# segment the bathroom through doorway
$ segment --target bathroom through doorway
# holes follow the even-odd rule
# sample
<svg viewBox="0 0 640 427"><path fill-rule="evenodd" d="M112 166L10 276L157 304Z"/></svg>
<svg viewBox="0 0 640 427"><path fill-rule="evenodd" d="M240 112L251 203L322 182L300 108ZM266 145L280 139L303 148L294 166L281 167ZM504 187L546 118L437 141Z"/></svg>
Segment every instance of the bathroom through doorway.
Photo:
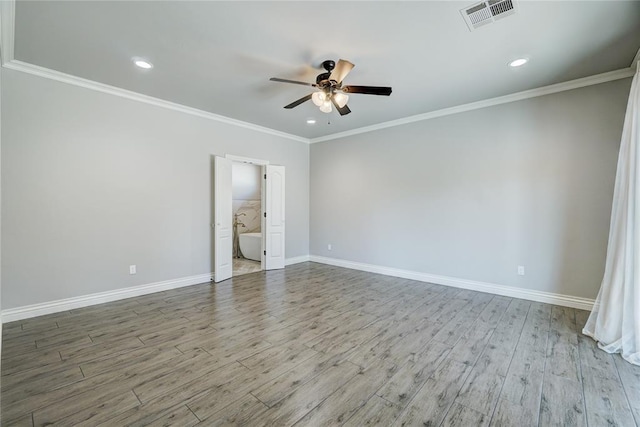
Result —
<svg viewBox="0 0 640 427"><path fill-rule="evenodd" d="M285 166L271 165L267 161L227 155L224 157L214 156L214 198L213 220L214 258L214 281L219 282L235 276L261 271L284 268L285 262Z"/></svg>
<svg viewBox="0 0 640 427"><path fill-rule="evenodd" d="M262 166L246 162L232 161L232 205L233 219L232 230L233 242L232 247L233 269L233 276L252 273L263 269L261 260L262 242L261 214L262 210Z"/></svg>

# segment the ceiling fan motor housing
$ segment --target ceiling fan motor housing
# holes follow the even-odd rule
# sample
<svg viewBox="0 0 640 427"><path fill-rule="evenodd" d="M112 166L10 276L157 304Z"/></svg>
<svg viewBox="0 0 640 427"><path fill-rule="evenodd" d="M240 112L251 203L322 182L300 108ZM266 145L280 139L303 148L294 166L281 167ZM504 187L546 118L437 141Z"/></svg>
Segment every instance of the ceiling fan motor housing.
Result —
<svg viewBox="0 0 640 427"><path fill-rule="evenodd" d="M326 73L322 73L317 76L316 80L316 84L320 85L322 83L320 82L328 81L330 76L330 73L328 72Z"/></svg>
<svg viewBox="0 0 640 427"><path fill-rule="evenodd" d="M323 68L329 72L331 72L335 67L335 62L332 60L324 60L322 64Z"/></svg>
<svg viewBox="0 0 640 427"><path fill-rule="evenodd" d="M316 84L320 85L321 88L326 88L324 87L330 86L329 81L330 76L332 71L335 67L335 61L331 60L326 60L322 62L322 67L327 71L318 75L316 79ZM326 81L326 83L320 84Z"/></svg>

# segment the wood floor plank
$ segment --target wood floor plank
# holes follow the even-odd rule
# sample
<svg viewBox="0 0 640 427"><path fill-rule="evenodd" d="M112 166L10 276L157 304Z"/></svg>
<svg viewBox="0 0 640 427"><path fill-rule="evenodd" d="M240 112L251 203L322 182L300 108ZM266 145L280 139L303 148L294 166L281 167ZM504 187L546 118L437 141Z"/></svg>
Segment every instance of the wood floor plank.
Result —
<svg viewBox="0 0 640 427"><path fill-rule="evenodd" d="M397 371L398 367L393 364L382 360L370 364L367 368L358 370L358 374L337 390L305 415L298 423L300 425L310 425L339 426L352 417L356 411L362 407L375 393L378 389L386 383Z"/></svg>
<svg viewBox="0 0 640 427"><path fill-rule="evenodd" d="M322 335L336 328L335 326L323 323L313 320L314 321L299 322L295 325L286 327L275 331L269 334L268 338L268 342L274 345L280 344L293 341L304 343L317 338Z"/></svg>
<svg viewBox="0 0 640 427"><path fill-rule="evenodd" d="M238 362L216 359L209 357L205 357L200 360L169 372L164 375L156 377L137 385L133 390L142 403L146 403L155 397L168 393L198 378L205 377L210 375L215 376L215 371L222 369L225 370L229 365L233 365Z"/></svg>
<svg viewBox="0 0 640 427"><path fill-rule="evenodd" d="M242 377L248 370L247 368L238 363L234 363L218 373L221 375L209 376L204 377L200 380L197 380L157 397L146 403L124 412L118 416L111 419L105 424L109 426L130 425L136 425L145 426L153 422L158 419L164 419L170 416L182 406L188 405L205 396L210 400L217 390L229 390L225 387L237 378Z"/></svg>
<svg viewBox="0 0 640 427"><path fill-rule="evenodd" d="M283 345L269 347L259 352L244 358L238 359L238 361L249 369L257 369L264 371L275 367L285 362L291 362L297 360L301 362L317 354L318 352L307 347L303 344L299 343L287 343Z"/></svg>
<svg viewBox="0 0 640 427"><path fill-rule="evenodd" d="M450 348L443 343L434 342L404 365L400 367L394 376L382 387L377 391L377 395L401 407L405 407L415 394L423 385L435 372L442 362L449 356Z"/></svg>
<svg viewBox="0 0 640 427"><path fill-rule="evenodd" d="M77 336L69 336L69 334L50 338L46 338L38 339L35 342L37 348L41 349L54 347L58 349L63 348L70 346L81 345L92 345L94 341L91 338L88 334L81 335Z"/></svg>
<svg viewBox="0 0 640 427"><path fill-rule="evenodd" d="M503 399L499 399L498 404L492 418L491 417L490 425L504 427L510 426L515 427L524 427L529 426L534 427L538 427L539 411L539 407L533 410L529 407Z"/></svg>
<svg viewBox="0 0 640 427"><path fill-rule="evenodd" d="M80 367L85 377L90 377L107 372L117 372L128 367L139 366L146 366L155 364L170 360L183 354L177 348L171 347L154 347L146 346L144 347L114 356L109 355L102 358L96 359L86 362L80 363Z"/></svg>
<svg viewBox="0 0 640 427"><path fill-rule="evenodd" d="M250 424L257 426L290 426L294 424L325 399L355 376L358 375L360 368L356 365L344 361L344 363L336 366L332 366L321 375L314 378L303 385L277 403L272 407L267 409L262 413L258 413L251 419ZM198 412L194 410L198 418Z"/></svg>
<svg viewBox="0 0 640 427"><path fill-rule="evenodd" d="M145 345L136 337L131 337L120 340L97 343L75 345L71 347L60 349L60 355L63 360L80 364L86 361L94 360L102 357L113 356L124 353L143 347Z"/></svg>
<svg viewBox="0 0 640 427"><path fill-rule="evenodd" d="M12 404L27 398L32 395L45 392L51 390L82 380L84 377L79 367L63 364L61 368L56 369L52 369L48 366L43 369L30 370L3 377L1 381L3 390L2 397L2 403L6 405Z"/></svg>
<svg viewBox="0 0 640 427"><path fill-rule="evenodd" d="M475 324L468 328L452 349L452 355L457 360L471 365L475 365L478 359L483 353L485 348L494 332L495 328L504 315L511 302L510 298L495 296L479 316Z"/></svg>
<svg viewBox="0 0 640 427"><path fill-rule="evenodd" d="M442 326L434 336L433 340L441 342L452 347L464 333L477 319L493 298L492 295L480 293L473 297L471 304L458 313Z"/></svg>
<svg viewBox="0 0 640 427"><path fill-rule="evenodd" d="M587 414L588 425L626 426L635 424L634 418L627 397L611 354L602 351L591 338L581 335L578 339L580 354L581 372L588 372L588 375L583 375L583 386L585 401L585 405L588 409Z"/></svg>
<svg viewBox="0 0 640 427"><path fill-rule="evenodd" d="M28 414L18 419L13 420L10 425L11 425L11 427L34 427L32 414Z"/></svg>
<svg viewBox="0 0 640 427"><path fill-rule="evenodd" d="M28 353L28 357L26 354L21 354L2 360L1 367L3 376L17 373L22 371L26 371L31 369L54 365L62 360L59 351L46 349L44 350L34 349L32 352Z"/></svg>
<svg viewBox="0 0 640 427"><path fill-rule="evenodd" d="M377 426L389 426L398 417L401 412L401 408L386 400L374 394L366 403L366 404L358 409L349 420L343 424L346 427Z"/></svg>
<svg viewBox="0 0 640 427"><path fill-rule="evenodd" d="M587 426L582 390L582 385L578 382L561 376L557 376L549 372L545 372L542 397L540 411L540 425L577 426Z"/></svg>
<svg viewBox="0 0 640 427"><path fill-rule="evenodd" d="M163 375L168 371L192 364L194 360L198 360L210 356L203 352L194 352L189 354L181 354L172 359L164 360L160 363L154 363L132 368L128 366L120 370L106 372L63 387L46 392L34 394L16 403L7 406L2 401L2 414L3 420L10 421L38 409L53 405L62 400L81 395L86 398L90 393L92 398L98 400L109 395L131 390L135 385Z"/></svg>
<svg viewBox="0 0 640 427"><path fill-rule="evenodd" d="M214 427L219 427L242 426L249 425L249 421L256 413L260 413L266 410L268 408L263 403L250 394L248 394L217 412L213 417L208 418L200 423L201 426Z"/></svg>
<svg viewBox="0 0 640 427"><path fill-rule="evenodd" d="M546 358L546 353L550 324L551 307L545 304L533 303L527 315L521 335L504 382L500 396L501 402L498 406L494 415L498 419L503 420L516 416L522 426L528 425L537 427L539 409L542 396L542 385L544 374ZM514 405L520 406L519 411Z"/></svg>
<svg viewBox="0 0 640 427"><path fill-rule="evenodd" d="M189 319L182 317L178 317L170 319L155 315L150 314L146 316L139 316L128 321L114 326L102 325L91 330L89 334L93 342L112 341L119 339L143 336L147 337L154 333L160 334L164 331L172 331L173 328L185 325L189 323Z"/></svg>
<svg viewBox="0 0 640 427"><path fill-rule="evenodd" d="M215 415L222 409L240 398L245 394L270 382L293 369L299 365L305 363L304 359L297 356L305 353L301 352L296 356L273 360L268 363L262 363L254 368L241 375L238 376L231 381L211 390L201 398L196 399L192 402L188 403L189 408L194 412L199 419L204 420ZM292 393L291 388L286 395Z"/></svg>
<svg viewBox="0 0 640 427"><path fill-rule="evenodd" d="M577 328L575 320L575 309L564 307L553 306L552 311L551 328L547 353L548 363L551 374L575 381L580 382L580 370L578 349Z"/></svg>
<svg viewBox="0 0 640 427"><path fill-rule="evenodd" d="M456 426L465 427L472 426L481 427L489 424L490 416L484 414L475 410L459 404L455 402L452 407L451 407L441 425L444 426Z"/></svg>
<svg viewBox="0 0 640 427"><path fill-rule="evenodd" d="M444 419L449 409L453 404L458 392L471 371L471 367L463 363L448 358L425 383L415 395L401 415L395 421L394 426L416 426L439 425Z"/></svg>
<svg viewBox="0 0 640 427"><path fill-rule="evenodd" d="M88 403L84 396L80 398L76 397L69 398L43 409L35 411L33 415L34 422L34 426L46 426L54 424L80 426L90 426L95 425L115 415L120 411L124 411L132 407L138 406L140 403L133 392L128 392L119 394L106 400L95 401Z"/></svg>
<svg viewBox="0 0 640 427"><path fill-rule="evenodd" d="M331 367L340 364L346 359L347 355L343 354L335 354L318 353L306 360L285 373L251 390L251 394L270 407L273 406L297 388L319 375Z"/></svg>
<svg viewBox="0 0 640 427"><path fill-rule="evenodd" d="M619 354L612 355L627 397L627 400L631 407L636 424L640 426L640 366L633 365L622 358Z"/></svg>
<svg viewBox="0 0 640 427"><path fill-rule="evenodd" d="M362 367L366 367L369 363L380 358L395 360L396 363L401 364L413 355L412 351L416 348L420 348L425 341L430 341L435 332L430 334L421 332L429 329L425 321L427 318L432 324L434 319L441 319L435 316L448 306L445 302L451 300L456 294L445 292L433 296L428 303L424 303L419 311L413 311L396 318L395 313L379 334L357 348L350 357L350 361ZM421 339L415 340L416 335L420 335ZM436 330L434 326L429 330Z"/></svg>
<svg viewBox="0 0 640 427"><path fill-rule="evenodd" d="M521 300L513 300L506 312L502 322L497 325L489 343L482 355L476 364L456 399L457 403L480 412L486 415L492 415L496 405L512 359L522 331L531 303Z"/></svg>
<svg viewBox="0 0 640 427"><path fill-rule="evenodd" d="M163 416L145 425L148 427L165 427L172 426L189 427L194 426L200 423L198 419L189 409L186 405L182 405Z"/></svg>

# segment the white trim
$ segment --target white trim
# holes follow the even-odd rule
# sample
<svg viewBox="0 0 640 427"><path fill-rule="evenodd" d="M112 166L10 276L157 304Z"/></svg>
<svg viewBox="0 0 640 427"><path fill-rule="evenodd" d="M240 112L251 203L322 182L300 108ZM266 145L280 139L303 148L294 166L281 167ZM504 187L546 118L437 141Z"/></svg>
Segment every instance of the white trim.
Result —
<svg viewBox="0 0 640 427"><path fill-rule="evenodd" d="M13 60L2 65L6 68L73 85L153 105L228 124L304 143L308 143L309 139L250 123L179 104L142 94L132 91L100 83L24 62L17 60Z"/></svg>
<svg viewBox="0 0 640 427"><path fill-rule="evenodd" d="M16 3L15 0L2 0L0 3L0 38L1 36L0 47L2 60L2 64L6 64L14 59L15 33L15 7Z"/></svg>
<svg viewBox="0 0 640 427"><path fill-rule="evenodd" d="M311 139L309 143L318 143L383 129L450 115L493 106L575 89L630 77L634 76L634 71L631 67L618 70L547 86L471 103L443 109L368 126Z"/></svg>
<svg viewBox="0 0 640 427"><path fill-rule="evenodd" d="M480 101L429 112L337 133L310 139L205 111L108 85L89 80L13 59L9 61L4 61L3 66L10 69L113 95L209 119L308 144L328 141L388 128L498 105L604 83L630 77L635 74L635 66L565 82ZM0 0L0 4L4 4L5 0Z"/></svg>
<svg viewBox="0 0 640 427"><path fill-rule="evenodd" d="M310 256L308 255L304 255L302 256L301 256L290 258L285 259L285 266L306 262L310 261Z"/></svg>
<svg viewBox="0 0 640 427"><path fill-rule="evenodd" d="M271 163L267 160L256 159L245 157L233 155L227 154L226 153L225 158L226 158L233 161L252 164L257 165L268 165Z"/></svg>
<svg viewBox="0 0 640 427"><path fill-rule="evenodd" d="M110 302L139 296L172 289L210 282L212 277L213 273L199 275L175 279L99 293L42 303L10 309L2 310L1 317L3 323L55 313Z"/></svg>
<svg viewBox="0 0 640 427"><path fill-rule="evenodd" d="M10 309L2 310L1 315L2 323L10 322L90 306L135 297L168 290L211 282L214 273L209 273L148 284L82 296L42 303ZM309 261L309 255L305 255L296 257L285 259L285 265L291 265Z"/></svg>
<svg viewBox="0 0 640 427"><path fill-rule="evenodd" d="M513 287L484 282L470 280L399 269L344 260L310 255L310 261L330 265L380 274L390 276L460 288L533 301L587 310L591 310L594 304L594 300L590 299L559 294Z"/></svg>

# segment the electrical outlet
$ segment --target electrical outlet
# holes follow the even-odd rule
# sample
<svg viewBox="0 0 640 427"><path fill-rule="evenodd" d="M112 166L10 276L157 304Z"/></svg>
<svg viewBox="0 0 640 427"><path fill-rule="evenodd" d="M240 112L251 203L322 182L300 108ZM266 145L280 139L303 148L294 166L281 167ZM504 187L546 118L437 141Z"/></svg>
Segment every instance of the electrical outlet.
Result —
<svg viewBox="0 0 640 427"><path fill-rule="evenodd" d="M327 247L327 248L330 252L332 249L332 244L328 244Z"/></svg>
<svg viewBox="0 0 640 427"><path fill-rule="evenodd" d="M525 270L524 266L518 266L517 271L518 275L524 276L525 274Z"/></svg>
<svg viewBox="0 0 640 427"><path fill-rule="evenodd" d="M136 274L137 270L136 265L130 265L129 268L129 274L132 275Z"/></svg>

